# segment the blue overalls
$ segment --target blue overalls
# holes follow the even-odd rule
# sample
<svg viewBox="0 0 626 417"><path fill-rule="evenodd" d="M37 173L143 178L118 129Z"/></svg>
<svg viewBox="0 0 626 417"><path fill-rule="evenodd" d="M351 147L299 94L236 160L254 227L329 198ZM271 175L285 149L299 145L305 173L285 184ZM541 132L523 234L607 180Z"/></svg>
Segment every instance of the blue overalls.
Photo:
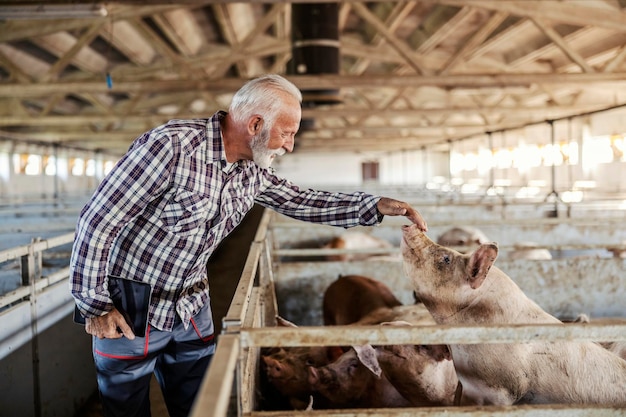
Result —
<svg viewBox="0 0 626 417"><path fill-rule="evenodd" d="M149 387L153 371L162 389L164 398L170 417L187 417L215 350L214 329L209 302L191 320L189 328L185 330L181 320L177 317L172 332L150 328L146 333L146 337L137 337L132 341L124 337L117 339L105 339L93 338L93 354L97 372L97 380L105 417L150 417Z"/></svg>

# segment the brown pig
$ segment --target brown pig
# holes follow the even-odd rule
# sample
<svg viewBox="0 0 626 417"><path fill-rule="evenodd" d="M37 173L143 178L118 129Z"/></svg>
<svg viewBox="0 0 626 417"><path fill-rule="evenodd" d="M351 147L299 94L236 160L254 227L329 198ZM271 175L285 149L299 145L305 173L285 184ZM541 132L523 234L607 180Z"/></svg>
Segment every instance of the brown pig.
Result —
<svg viewBox="0 0 626 417"><path fill-rule="evenodd" d="M375 347L379 364L385 375L402 396L406 398L415 407L435 406L446 406L453 405L458 382L448 345L389 345ZM383 325L412 325L406 322L390 322Z"/></svg>
<svg viewBox="0 0 626 417"><path fill-rule="evenodd" d="M412 406L420 407L431 406L445 406L453 404L458 381L450 353L446 345L390 345L375 347L378 361L386 377L402 396L406 398Z"/></svg>
<svg viewBox="0 0 626 417"><path fill-rule="evenodd" d="M462 344L450 346L455 368L463 389L462 404L490 404L499 405L560 403L626 405L626 361L604 349L598 343L586 342L537 341L517 344ZM482 244L470 254L463 254L435 243L415 226L404 226L401 245L405 272L418 295L437 323L443 325L561 323L557 318L546 312L526 295L505 273L493 265L498 253L497 245L493 243Z"/></svg>
<svg viewBox="0 0 626 417"><path fill-rule="evenodd" d="M325 325L344 325L353 323L359 320L371 312L379 308L384 307L389 308L403 304L397 299L388 286L381 282L372 278L359 275L348 275L341 276L327 287L323 297L323 319Z"/></svg>
<svg viewBox="0 0 626 417"><path fill-rule="evenodd" d="M370 325L381 324L387 322L401 321L406 322L412 325L434 325L436 323L427 309L421 304L404 305L389 307L382 307L372 311L353 324L359 325Z"/></svg>
<svg viewBox="0 0 626 417"><path fill-rule="evenodd" d="M411 405L394 387L385 376L376 360L376 353L370 345L356 346L346 352L334 362L321 367L309 367L309 382L312 388L328 400L330 408L371 408L394 407L405 407Z"/></svg>
<svg viewBox="0 0 626 417"><path fill-rule="evenodd" d="M262 380L268 383L262 396L266 397L264 408L269 409L305 409L314 393L308 381L308 374L307 367L312 366L323 366L333 361L343 354L343 350L339 347L312 346L314 347L286 347L263 349L261 356L261 373ZM296 325L280 317L276 317L278 326L298 327ZM316 408L326 408L323 404L325 399L314 399ZM275 395L276 390L279 395Z"/></svg>

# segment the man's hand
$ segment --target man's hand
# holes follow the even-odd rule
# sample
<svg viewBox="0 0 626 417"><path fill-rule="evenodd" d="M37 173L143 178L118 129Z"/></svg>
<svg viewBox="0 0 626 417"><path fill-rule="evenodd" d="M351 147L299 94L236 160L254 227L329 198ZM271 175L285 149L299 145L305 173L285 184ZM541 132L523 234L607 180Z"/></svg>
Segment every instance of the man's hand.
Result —
<svg viewBox="0 0 626 417"><path fill-rule="evenodd" d="M426 232L428 230L426 222L422 217L419 212L412 207L407 203L389 198L382 197L378 202L377 207L378 211L383 215L398 216L406 216L412 223L416 224L421 231Z"/></svg>
<svg viewBox="0 0 626 417"><path fill-rule="evenodd" d="M90 318L86 318L86 324L85 328L86 332L101 339L104 338L112 338L110 339L120 338L125 335L129 340L133 340L135 336L132 330L120 312L115 308L103 316Z"/></svg>

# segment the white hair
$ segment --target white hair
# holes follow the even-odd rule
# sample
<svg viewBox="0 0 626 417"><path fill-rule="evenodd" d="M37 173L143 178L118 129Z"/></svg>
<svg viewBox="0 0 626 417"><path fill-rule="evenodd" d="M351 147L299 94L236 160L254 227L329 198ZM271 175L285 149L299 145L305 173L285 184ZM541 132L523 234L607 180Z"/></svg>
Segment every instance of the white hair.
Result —
<svg viewBox="0 0 626 417"><path fill-rule="evenodd" d="M268 125L272 126L278 113L282 109L285 104L283 99L283 95L275 93L278 91L285 93L298 100L300 104L302 101L302 93L295 85L283 77L277 74L267 74L251 80L245 83L234 95L228 111L229 113L236 122L242 122L247 120L256 114L260 114Z"/></svg>

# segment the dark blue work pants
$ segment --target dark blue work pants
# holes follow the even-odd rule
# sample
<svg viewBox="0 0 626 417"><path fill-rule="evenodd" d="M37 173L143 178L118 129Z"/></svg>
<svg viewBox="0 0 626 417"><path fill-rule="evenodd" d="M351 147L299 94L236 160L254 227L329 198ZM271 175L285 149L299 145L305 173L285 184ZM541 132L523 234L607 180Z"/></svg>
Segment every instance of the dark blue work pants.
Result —
<svg viewBox="0 0 626 417"><path fill-rule="evenodd" d="M188 329L184 329L181 321L177 319L172 332L161 331L151 328L144 338L138 337L131 341L124 337L117 339L93 339L93 352L97 373L98 387L105 417L150 417L149 387L153 371L162 389L163 395L170 417L184 417L188 416L195 397L215 350L213 324L209 306L207 304L192 320Z"/></svg>

